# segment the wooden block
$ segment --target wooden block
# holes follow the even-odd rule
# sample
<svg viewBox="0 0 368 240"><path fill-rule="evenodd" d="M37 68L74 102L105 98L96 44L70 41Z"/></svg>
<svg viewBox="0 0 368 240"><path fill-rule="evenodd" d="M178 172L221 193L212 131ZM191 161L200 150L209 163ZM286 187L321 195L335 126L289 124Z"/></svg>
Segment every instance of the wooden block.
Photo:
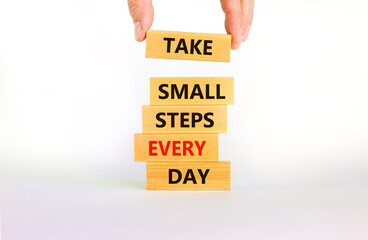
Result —
<svg viewBox="0 0 368 240"><path fill-rule="evenodd" d="M134 134L134 158L136 162L153 161L195 161L218 161L218 134Z"/></svg>
<svg viewBox="0 0 368 240"><path fill-rule="evenodd" d="M230 162L146 162L147 174L146 189L149 190L230 190L231 178Z"/></svg>
<svg viewBox="0 0 368 240"><path fill-rule="evenodd" d="M153 105L219 105L234 104L234 77L150 77L150 104Z"/></svg>
<svg viewBox="0 0 368 240"><path fill-rule="evenodd" d="M227 129L227 106L222 105L220 106L143 106L142 120L143 126L143 133L225 133Z"/></svg>
<svg viewBox="0 0 368 240"><path fill-rule="evenodd" d="M146 46L146 58L154 58L177 59L210 61L223 62L230 62L231 36L232 35L220 34L187 33L183 32L159 31L150 30L147 31Z"/></svg>

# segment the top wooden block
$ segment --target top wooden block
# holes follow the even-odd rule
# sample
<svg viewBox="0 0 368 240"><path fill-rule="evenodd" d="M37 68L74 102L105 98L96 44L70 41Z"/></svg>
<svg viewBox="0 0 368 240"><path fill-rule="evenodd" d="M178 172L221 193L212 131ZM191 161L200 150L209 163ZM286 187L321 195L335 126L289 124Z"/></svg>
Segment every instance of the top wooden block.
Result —
<svg viewBox="0 0 368 240"><path fill-rule="evenodd" d="M146 58L182 59L187 60L213 61L218 62L230 62L231 36L232 35L220 34L186 33L182 32L160 31L151 30L147 31L146 46Z"/></svg>

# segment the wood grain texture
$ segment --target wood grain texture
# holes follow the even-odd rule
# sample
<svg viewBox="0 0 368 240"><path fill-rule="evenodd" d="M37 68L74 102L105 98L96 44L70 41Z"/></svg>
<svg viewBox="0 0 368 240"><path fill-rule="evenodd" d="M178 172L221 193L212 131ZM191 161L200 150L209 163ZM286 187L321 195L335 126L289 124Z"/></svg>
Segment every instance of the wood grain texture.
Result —
<svg viewBox="0 0 368 240"><path fill-rule="evenodd" d="M221 34L190 33L184 32L160 31L151 30L147 31L146 46L146 58L154 58L177 59L210 61L225 62L230 62L231 39L231 35ZM168 39L175 39L170 42L170 44ZM196 48L190 47L195 45ZM191 44L193 40L195 44ZM187 51L183 50L187 47Z"/></svg>
<svg viewBox="0 0 368 240"><path fill-rule="evenodd" d="M149 190L230 190L231 180L231 175L230 162L146 162L147 174L146 189ZM169 183L169 169L179 170L181 173L181 181L175 184ZM192 180L188 180L184 185L184 180L190 168L193 172L196 183ZM209 169L204 183L198 169L202 170L202 173ZM179 175L175 172L171 174L173 180L177 180Z"/></svg>
<svg viewBox="0 0 368 240"><path fill-rule="evenodd" d="M150 104L153 105L221 105L234 104L234 77L150 77Z"/></svg>
<svg viewBox="0 0 368 240"><path fill-rule="evenodd" d="M143 113L142 114L143 133L226 133L227 129L227 106L222 105L214 106L215 105L209 106L143 106L142 109ZM193 121L200 119L199 115L202 115L202 120L193 124ZM165 120L165 126L161 127L163 124L162 120ZM171 114L178 114L173 118Z"/></svg>
<svg viewBox="0 0 368 240"><path fill-rule="evenodd" d="M155 161L218 161L218 134L134 134L134 158L136 162Z"/></svg>

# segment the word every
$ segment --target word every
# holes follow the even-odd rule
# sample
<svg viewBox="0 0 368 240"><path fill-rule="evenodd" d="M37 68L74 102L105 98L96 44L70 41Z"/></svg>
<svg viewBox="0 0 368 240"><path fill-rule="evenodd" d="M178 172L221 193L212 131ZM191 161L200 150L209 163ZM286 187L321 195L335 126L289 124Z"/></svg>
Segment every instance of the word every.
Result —
<svg viewBox="0 0 368 240"><path fill-rule="evenodd" d="M211 43L212 45L212 40L204 40L198 39L200 40L191 39L189 47L190 52L189 50L188 52L188 47L186 42L184 38L180 38L178 42L177 43L175 38L168 38L166 37L162 39L167 42L167 53L171 53L171 49L172 43L176 45L175 49L175 53L179 53L181 51L185 53L186 54L195 54L194 52L199 55L213 55L211 54L213 53L208 51L212 49ZM200 45L202 50L202 53L199 47Z"/></svg>
<svg viewBox="0 0 368 240"><path fill-rule="evenodd" d="M187 156L187 152L188 153L192 156L194 156L194 151L196 152L198 156L202 156L202 151L206 143L206 141L202 141L200 144L198 141L194 141L194 145L192 141L169 141L164 145L162 141L149 141L149 156L158 156L158 152L155 150L159 150L162 156L167 156L168 153L171 147L172 155L173 156ZM159 147L158 149L157 145L158 143ZM193 148L194 146L195 144L195 148Z"/></svg>
<svg viewBox="0 0 368 240"><path fill-rule="evenodd" d="M220 90L221 86L220 84L216 84L216 94L212 95L211 96L210 88L210 84L205 84L204 94L202 89L201 88L200 84L194 84L193 88L189 91L189 87L188 84L183 84L181 88L179 89L177 85L178 84L171 84L170 86L170 90L167 88L169 88L169 84L162 84L159 86L159 90L163 95L159 95L159 99L168 99L170 95L170 99L175 99L175 97L178 99L192 99L196 98L203 99L226 99L226 97L225 96L221 96Z"/></svg>
<svg viewBox="0 0 368 240"><path fill-rule="evenodd" d="M180 127L183 128L191 128L189 127L195 128L197 123L200 123L203 119L203 121L207 122L202 124L206 128L210 128L214 126L214 121L209 117L215 115L211 112L209 112L204 114L196 112L188 113L190 112L170 112L166 113L164 112L160 112L156 114L156 120L160 122L160 124L156 124L156 127L161 128L165 127L167 123L165 122L169 121L172 128L175 128L177 120L178 121L180 121Z"/></svg>
<svg viewBox="0 0 368 240"><path fill-rule="evenodd" d="M182 174L180 170L176 169L169 169L169 184L176 184L180 183L182 178ZM197 184L197 181L195 177L194 173L192 169L188 169L186 173L182 183L186 185L188 181L192 181L193 184ZM200 169L197 169L201 179L201 183L204 184L206 183L206 178L210 170L211 169L205 169L207 170L203 173L204 172ZM177 177L174 181L173 177L173 173L177 173Z"/></svg>

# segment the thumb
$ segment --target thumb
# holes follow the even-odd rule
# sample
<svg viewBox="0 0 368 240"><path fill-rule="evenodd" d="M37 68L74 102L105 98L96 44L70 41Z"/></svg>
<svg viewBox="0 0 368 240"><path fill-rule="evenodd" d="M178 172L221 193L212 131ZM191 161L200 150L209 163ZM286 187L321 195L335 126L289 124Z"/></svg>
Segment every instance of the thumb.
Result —
<svg viewBox="0 0 368 240"><path fill-rule="evenodd" d="M231 45L232 49L236 49L240 46L241 42L241 12L241 8L240 1L238 0L220 0L222 7L223 10L225 14L225 28L227 32L227 33L232 35L232 41Z"/></svg>
<svg viewBox="0 0 368 240"><path fill-rule="evenodd" d="M140 42L144 40L146 37L146 33L147 31L151 26L153 22L154 14L153 6L152 5L152 0L128 0L128 5L130 14L133 20L133 21L135 28L135 39Z"/></svg>

